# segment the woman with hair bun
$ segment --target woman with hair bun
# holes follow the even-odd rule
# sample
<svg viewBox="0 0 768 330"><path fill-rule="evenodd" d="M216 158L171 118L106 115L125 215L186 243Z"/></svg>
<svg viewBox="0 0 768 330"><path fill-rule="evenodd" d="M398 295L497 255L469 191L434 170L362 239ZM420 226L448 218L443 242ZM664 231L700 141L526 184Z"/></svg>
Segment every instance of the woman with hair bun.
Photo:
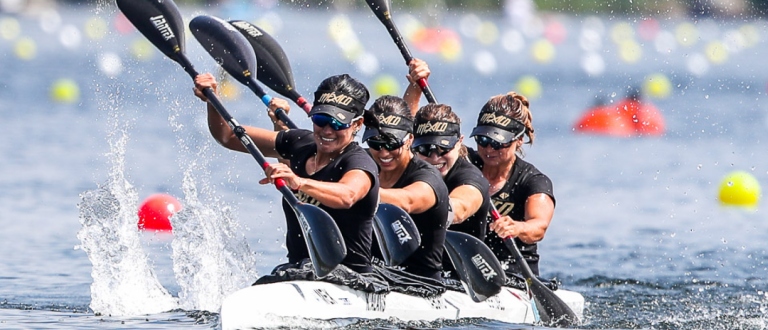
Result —
<svg viewBox="0 0 768 330"><path fill-rule="evenodd" d="M473 164L479 168L490 185L489 191L493 204L502 217L490 223L491 232L486 237L486 243L494 252L501 262L508 265L507 273L521 273L521 269L515 264L515 260L503 242L503 238L512 236L534 274L539 275L537 243L543 239L553 217L555 206L555 199L551 179L533 165L523 160L524 153L522 148L524 144L532 145L535 138L531 112L527 98L512 91L506 94L491 97L482 108L478 116L477 124L471 134L477 144L477 150L469 149L469 157Z"/></svg>

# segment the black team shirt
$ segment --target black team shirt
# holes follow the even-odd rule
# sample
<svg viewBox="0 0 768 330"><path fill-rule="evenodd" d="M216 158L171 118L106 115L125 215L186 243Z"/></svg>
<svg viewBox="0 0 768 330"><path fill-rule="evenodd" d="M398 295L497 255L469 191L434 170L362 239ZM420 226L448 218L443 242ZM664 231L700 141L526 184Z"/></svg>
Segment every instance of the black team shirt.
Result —
<svg viewBox="0 0 768 330"><path fill-rule="evenodd" d="M551 180L534 166L518 157L516 157L509 180L498 192L491 196L492 202L501 215L507 215L517 221L523 221L525 214L525 205L528 197L535 194L544 193L551 197L554 203L553 186ZM487 244L502 263L507 262L510 266L509 271L515 273L521 273L520 269L515 265L511 253L505 246L502 239L494 231L489 231L485 240ZM526 244L515 237L515 242L534 274L539 275L539 269L538 265L540 256L537 251L537 244ZM481 170L483 166L482 159L475 150L468 148L470 161Z"/></svg>
<svg viewBox="0 0 768 330"><path fill-rule="evenodd" d="M337 158L313 175L309 175L306 170L306 162L315 155L317 148L311 131L307 130L293 129L279 132L276 141L276 151L284 158L290 160L291 168L295 174L300 177L327 182L338 182L348 172L354 170L361 170L367 174L371 181L371 188L366 195L349 209L334 209L321 204L315 199L301 192L295 192L298 199L303 202L316 205L327 212L336 222L341 232L347 247L347 254L342 264L360 273L371 273L371 252L373 219L379 198L379 188L378 169L377 165L364 149L354 142L347 146L343 152ZM291 207L283 199L283 208L286 218L287 229L286 240L289 262L296 262L309 257L305 241L297 218Z"/></svg>
<svg viewBox="0 0 768 330"><path fill-rule="evenodd" d="M404 172L392 188L403 188L419 181L424 182L431 186L436 196L436 202L434 206L426 211L419 214L410 214L418 229L421 237L421 245L412 255L401 264L407 272L426 277L441 280L442 260L446 232L448 224L449 204L448 190L440 174L434 166L416 157L413 157Z"/></svg>

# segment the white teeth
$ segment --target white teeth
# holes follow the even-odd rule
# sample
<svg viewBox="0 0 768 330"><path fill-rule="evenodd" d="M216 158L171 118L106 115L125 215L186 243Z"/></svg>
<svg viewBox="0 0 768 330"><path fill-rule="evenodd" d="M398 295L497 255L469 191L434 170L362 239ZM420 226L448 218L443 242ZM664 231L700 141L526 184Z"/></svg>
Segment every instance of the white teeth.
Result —
<svg viewBox="0 0 768 330"><path fill-rule="evenodd" d="M389 163L393 161L395 159L393 158L380 158L381 162L384 163Z"/></svg>
<svg viewBox="0 0 768 330"><path fill-rule="evenodd" d="M336 140L334 139L333 139L321 137L321 141L322 140L326 142L332 142Z"/></svg>
<svg viewBox="0 0 768 330"><path fill-rule="evenodd" d="M436 165L432 165L437 169L439 170L441 169L446 165L444 164L434 164Z"/></svg>

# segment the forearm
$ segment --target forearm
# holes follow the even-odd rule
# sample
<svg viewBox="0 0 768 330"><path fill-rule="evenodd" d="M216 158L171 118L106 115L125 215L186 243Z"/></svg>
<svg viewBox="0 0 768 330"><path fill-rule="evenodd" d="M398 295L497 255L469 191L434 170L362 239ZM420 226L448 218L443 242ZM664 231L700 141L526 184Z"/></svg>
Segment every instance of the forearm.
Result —
<svg viewBox="0 0 768 330"><path fill-rule="evenodd" d="M389 188L380 188L380 198L381 202L391 204L399 207L409 214L419 214L424 212L434 206L435 201L425 202L423 197L418 196L414 192L407 189Z"/></svg>
<svg viewBox="0 0 768 330"><path fill-rule="evenodd" d="M459 198L455 198L451 197L450 201L454 216L452 223L457 224L462 223L475 213L478 209L470 210L468 203L463 200Z"/></svg>
<svg viewBox="0 0 768 330"><path fill-rule="evenodd" d="M517 237L523 242L527 244L533 244L543 240L547 229L547 225L542 225L541 221L534 219L530 219L526 221L519 221L515 223L519 228L518 230L519 234Z"/></svg>
<svg viewBox="0 0 768 330"><path fill-rule="evenodd" d="M422 91L418 84L414 83L410 83L407 88L403 96L403 98L406 102L412 115L414 115L418 112L419 108L420 100L422 95Z"/></svg>
<svg viewBox="0 0 768 330"><path fill-rule="evenodd" d="M452 208L454 215L453 223L456 224L461 223L476 213L482 206L484 199L483 195L477 187L470 185L461 185L461 186L454 188L449 195Z"/></svg>
<svg viewBox="0 0 768 330"><path fill-rule="evenodd" d="M325 182L306 178L300 178L300 183L299 190L309 196L313 198L322 204L331 208L338 209L349 209L362 198L358 192L344 183Z"/></svg>
<svg viewBox="0 0 768 330"><path fill-rule="evenodd" d="M245 152L245 148L239 143L233 144L232 141L238 142L234 133L228 124L213 106L210 102L207 102L207 118L209 131L213 138L220 144L230 149Z"/></svg>

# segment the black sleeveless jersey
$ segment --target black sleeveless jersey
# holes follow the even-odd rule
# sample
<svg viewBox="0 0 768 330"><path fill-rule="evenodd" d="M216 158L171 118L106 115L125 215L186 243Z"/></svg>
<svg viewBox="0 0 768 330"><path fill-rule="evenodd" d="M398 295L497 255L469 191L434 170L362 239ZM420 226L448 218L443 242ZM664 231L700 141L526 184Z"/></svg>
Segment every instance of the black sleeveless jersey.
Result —
<svg viewBox="0 0 768 330"><path fill-rule="evenodd" d="M525 204L528 197L535 194L542 193L549 195L555 201L552 182L548 177L531 164L517 157L513 165L509 179L502 189L491 196L493 204L501 215L507 215L518 221L524 221L525 211ZM489 231L485 241L502 263L510 264L510 271L517 273L522 272L514 264L514 259L509 251L505 246L502 239L494 231ZM537 244L527 244L515 237L516 243L534 274L539 275L538 263L540 258L537 249ZM481 170L484 162L474 149L468 148L471 162Z"/></svg>
<svg viewBox="0 0 768 330"><path fill-rule="evenodd" d="M347 255L341 263L358 272L366 273L371 271L371 251L373 218L378 205L379 195L379 182L377 165L364 149L354 142L347 146L340 156L313 175L309 175L306 170L306 162L318 151L311 131L295 129L279 132L276 141L276 151L284 158L290 160L291 168L295 174L301 177L327 182L337 182L348 172L354 170L361 170L368 174L372 183L369 192L349 209L334 209L321 204L315 199L299 191L295 193L297 198L303 202L316 205L328 212L338 225L347 247ZM286 244L288 251L288 258L290 262L296 262L309 257L302 231L295 213L287 202L283 199L283 208L286 218L287 227Z"/></svg>
<svg viewBox="0 0 768 330"><path fill-rule="evenodd" d="M399 179L392 188L402 188L419 181L424 182L431 186L436 196L436 202L433 207L420 214L410 214L418 229L421 237L421 246L412 255L401 264L408 272L421 276L441 279L442 261L446 231L448 225L449 203L448 190L439 172L430 164L414 156Z"/></svg>
<svg viewBox="0 0 768 330"><path fill-rule="evenodd" d="M483 202L477 212L472 215L463 222L459 224L453 224L449 226L449 230L457 231L466 233L476 237L482 240L486 237L488 221L488 213L491 207L491 202L489 194L489 183L483 176L481 171L470 163L465 157L460 157L444 177L444 181L449 191L449 193L459 186L468 185L475 187L480 191L483 197Z"/></svg>

